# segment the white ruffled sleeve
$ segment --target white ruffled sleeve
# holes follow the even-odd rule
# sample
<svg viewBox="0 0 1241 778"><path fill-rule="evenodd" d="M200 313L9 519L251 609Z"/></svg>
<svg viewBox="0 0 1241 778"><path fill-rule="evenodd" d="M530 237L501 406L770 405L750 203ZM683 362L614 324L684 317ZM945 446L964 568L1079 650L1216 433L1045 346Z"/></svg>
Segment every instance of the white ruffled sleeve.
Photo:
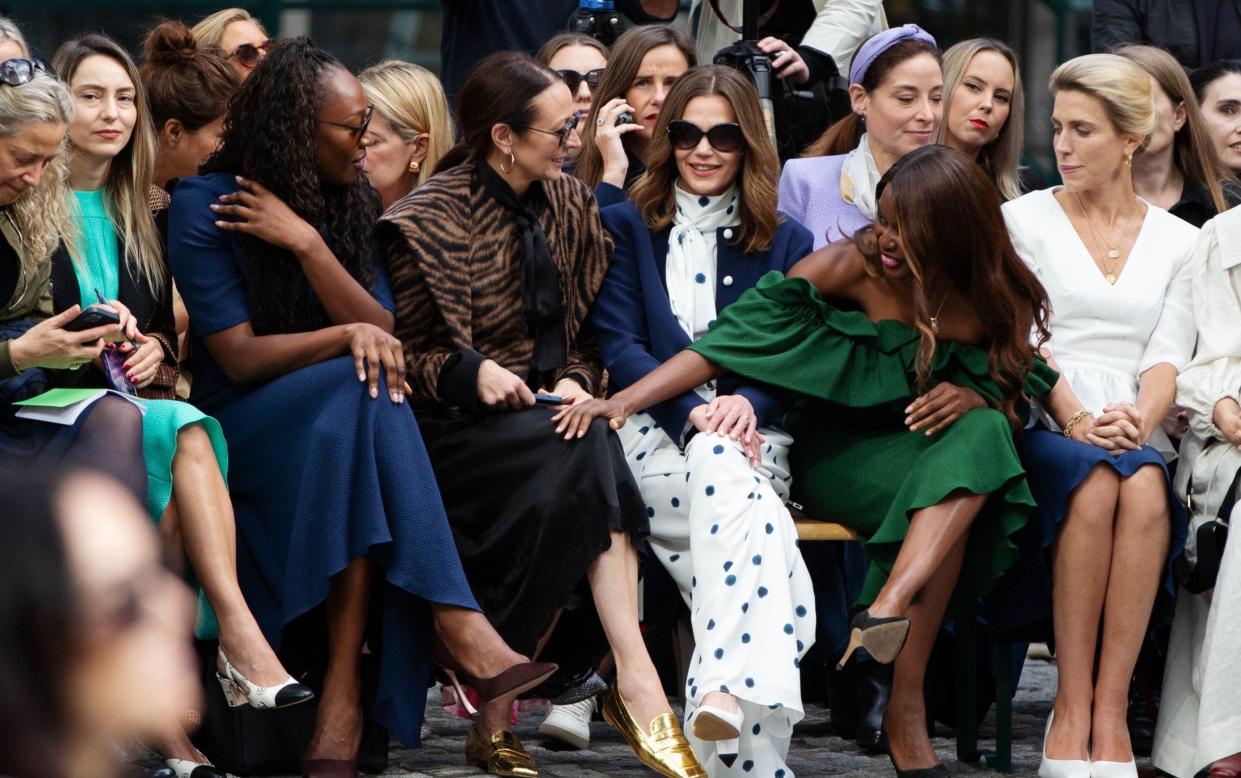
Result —
<svg viewBox="0 0 1241 778"><path fill-rule="evenodd" d="M1177 379L1177 403L1187 409L1191 430L1203 439L1223 438L1213 421L1214 407L1220 400L1228 396L1241 402L1241 304L1233 284L1232 271L1223 267L1224 251L1217 226L1218 217L1203 227L1193 255L1192 268L1192 298L1198 338L1197 351L1192 361Z"/></svg>

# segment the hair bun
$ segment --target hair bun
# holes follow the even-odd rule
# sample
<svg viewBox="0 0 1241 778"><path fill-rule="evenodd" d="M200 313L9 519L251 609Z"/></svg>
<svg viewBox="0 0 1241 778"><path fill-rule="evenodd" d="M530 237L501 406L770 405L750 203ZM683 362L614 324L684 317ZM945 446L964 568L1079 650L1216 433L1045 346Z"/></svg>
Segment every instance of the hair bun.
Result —
<svg viewBox="0 0 1241 778"><path fill-rule="evenodd" d="M172 20L160 23L148 33L144 43L144 56L147 62L166 65L172 65L182 61L192 61L197 57L199 50L193 34L187 26L179 21Z"/></svg>

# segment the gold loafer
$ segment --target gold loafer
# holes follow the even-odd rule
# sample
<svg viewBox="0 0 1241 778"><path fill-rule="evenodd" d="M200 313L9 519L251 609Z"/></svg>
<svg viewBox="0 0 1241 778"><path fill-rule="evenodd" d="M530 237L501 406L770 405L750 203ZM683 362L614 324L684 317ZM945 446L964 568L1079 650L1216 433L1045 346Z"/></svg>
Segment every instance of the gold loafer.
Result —
<svg viewBox="0 0 1241 778"><path fill-rule="evenodd" d="M659 715L645 728L640 726L630 712L616 685L612 685L603 700L603 715L608 722L619 731L642 762L648 767L669 778L706 778L707 774L695 756L674 715L670 712Z"/></svg>
<svg viewBox="0 0 1241 778"><path fill-rule="evenodd" d="M469 730L466 741L465 748L467 762L486 771L491 775L506 776L515 776L519 778L538 778L539 774L535 761L525 750L516 735L509 731L502 730L491 733L488 741L473 725Z"/></svg>

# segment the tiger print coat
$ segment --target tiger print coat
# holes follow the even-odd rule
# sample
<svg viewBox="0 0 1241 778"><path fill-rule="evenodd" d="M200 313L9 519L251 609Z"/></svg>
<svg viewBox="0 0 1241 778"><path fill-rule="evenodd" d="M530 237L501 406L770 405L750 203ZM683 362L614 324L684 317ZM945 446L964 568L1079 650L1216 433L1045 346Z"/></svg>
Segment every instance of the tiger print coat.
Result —
<svg viewBox="0 0 1241 778"><path fill-rule="evenodd" d="M516 217L484 192L470 161L439 174L389 208L380 221L380 247L385 251L396 310L396 335L403 342L414 407L431 407L452 404L442 393L441 372L451 360L488 358L525 379L530 375L534 342L528 331L522 296L522 275L515 236ZM578 179L565 175L543 185L547 203L540 218L554 263L560 271L567 363L555 373L552 384L569 376L591 393L599 393L603 369L590 326L583 327L604 278L612 251L612 237L603 229L594 195Z"/></svg>

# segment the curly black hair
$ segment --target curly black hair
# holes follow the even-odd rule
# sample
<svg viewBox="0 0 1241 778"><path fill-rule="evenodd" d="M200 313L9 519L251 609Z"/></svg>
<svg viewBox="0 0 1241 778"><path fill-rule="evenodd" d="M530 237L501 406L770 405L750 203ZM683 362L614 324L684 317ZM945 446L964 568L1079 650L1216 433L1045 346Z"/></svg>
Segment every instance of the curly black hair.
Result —
<svg viewBox="0 0 1241 778"><path fill-rule="evenodd" d="M373 262L376 248L374 232L381 209L379 197L361 175L349 186L332 185L320 180L315 137L320 86L325 72L345 66L304 36L275 44L230 100L220 147L201 167L201 174L224 172L242 175L267 187L307 222L323 231L337 259L364 288L372 289L375 278ZM248 298L255 334L310 331L332 324L293 254L249 235L240 235Z"/></svg>

